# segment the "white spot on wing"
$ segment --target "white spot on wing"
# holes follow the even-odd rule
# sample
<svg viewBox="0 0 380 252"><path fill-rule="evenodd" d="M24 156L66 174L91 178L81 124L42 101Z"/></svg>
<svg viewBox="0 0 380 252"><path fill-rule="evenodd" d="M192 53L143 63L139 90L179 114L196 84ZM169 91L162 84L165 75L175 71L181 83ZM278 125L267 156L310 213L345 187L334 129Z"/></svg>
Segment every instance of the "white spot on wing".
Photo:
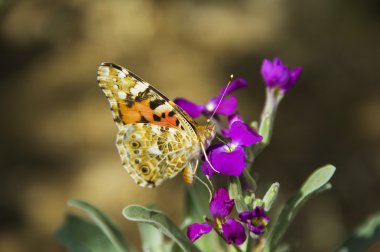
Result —
<svg viewBox="0 0 380 252"><path fill-rule="evenodd" d="M119 72L118 75L119 78L125 78L126 76L124 72Z"/></svg>
<svg viewBox="0 0 380 252"><path fill-rule="evenodd" d="M169 133L173 135L177 132L177 130L173 128L169 128Z"/></svg>
<svg viewBox="0 0 380 252"><path fill-rule="evenodd" d="M149 154L157 155L161 155L162 153L158 148L157 146L153 146L149 148L148 151Z"/></svg>
<svg viewBox="0 0 380 252"><path fill-rule="evenodd" d="M101 70L101 74L105 76L108 76L109 74L109 68L103 67Z"/></svg>
<svg viewBox="0 0 380 252"><path fill-rule="evenodd" d="M117 93L120 99L125 99L127 95L126 94L126 93L122 91L118 91L118 93Z"/></svg>
<svg viewBox="0 0 380 252"><path fill-rule="evenodd" d="M118 85L113 85L113 88L117 90L118 89Z"/></svg>
<svg viewBox="0 0 380 252"><path fill-rule="evenodd" d="M160 134L160 130L159 127L152 127L152 132L156 134Z"/></svg>
<svg viewBox="0 0 380 252"><path fill-rule="evenodd" d="M130 92L134 95L136 96L141 92L145 91L147 88L147 86L141 82L138 81L137 83L136 81L136 85L130 89Z"/></svg>
<svg viewBox="0 0 380 252"><path fill-rule="evenodd" d="M169 110L168 105L167 107L164 103L163 105L161 105L156 108L155 109L156 112L159 113L164 113L168 111Z"/></svg>

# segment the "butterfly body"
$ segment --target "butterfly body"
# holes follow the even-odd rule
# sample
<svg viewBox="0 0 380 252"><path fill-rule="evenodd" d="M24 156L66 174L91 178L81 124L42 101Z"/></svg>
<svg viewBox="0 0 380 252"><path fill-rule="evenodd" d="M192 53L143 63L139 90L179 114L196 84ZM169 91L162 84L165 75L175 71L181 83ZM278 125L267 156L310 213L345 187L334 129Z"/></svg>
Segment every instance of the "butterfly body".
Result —
<svg viewBox="0 0 380 252"><path fill-rule="evenodd" d="M196 123L188 114L150 85L123 67L110 63L102 63L98 70L98 82L109 101L113 118L118 128L116 144L124 167L138 185L145 187L156 187L167 179L172 178L183 169L185 181L190 184L193 179L193 174L201 154L202 147L207 148L214 136L214 125L201 126Z"/></svg>

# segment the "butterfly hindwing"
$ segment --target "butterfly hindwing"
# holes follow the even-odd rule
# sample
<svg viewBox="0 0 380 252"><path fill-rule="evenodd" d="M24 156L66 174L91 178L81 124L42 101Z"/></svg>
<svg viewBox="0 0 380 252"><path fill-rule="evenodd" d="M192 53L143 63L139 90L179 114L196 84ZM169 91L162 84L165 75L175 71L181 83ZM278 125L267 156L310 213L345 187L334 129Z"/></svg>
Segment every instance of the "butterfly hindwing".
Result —
<svg viewBox="0 0 380 252"><path fill-rule="evenodd" d="M122 160L123 165L134 180L138 184L145 187L153 187L157 186L167 179L174 177L179 172L194 162L189 159L189 153L195 152L199 152L199 149L194 148L194 143L192 138L187 135L185 131L181 131L175 128L163 127L157 125L153 125L141 123L136 123L127 125L119 131L117 139L117 147Z"/></svg>

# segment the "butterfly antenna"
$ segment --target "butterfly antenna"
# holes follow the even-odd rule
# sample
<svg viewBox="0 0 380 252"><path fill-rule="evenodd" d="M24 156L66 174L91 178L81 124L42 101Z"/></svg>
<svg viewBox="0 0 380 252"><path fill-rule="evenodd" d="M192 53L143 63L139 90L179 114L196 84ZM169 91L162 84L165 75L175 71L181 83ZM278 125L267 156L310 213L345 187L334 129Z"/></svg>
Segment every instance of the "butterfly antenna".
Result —
<svg viewBox="0 0 380 252"><path fill-rule="evenodd" d="M234 77L232 73L230 76L230 79L219 100L217 105L213 111L211 115L207 120L207 124L208 126L211 122L211 121L220 105L227 92L228 88L230 85Z"/></svg>
<svg viewBox="0 0 380 252"><path fill-rule="evenodd" d="M233 77L232 73L230 76L230 79L223 92L219 100L217 105L213 111L211 115L207 120L206 128L210 123L221 103L226 94L229 87L232 81ZM219 173L221 173L220 172L216 170L208 158L205 148L203 144L204 143L201 143L201 147L206 160L214 172Z"/></svg>
<svg viewBox="0 0 380 252"><path fill-rule="evenodd" d="M229 148L230 152L232 152L232 150L228 142L227 142L223 139L218 136L216 136L216 138Z"/></svg>
<svg viewBox="0 0 380 252"><path fill-rule="evenodd" d="M215 136L219 141L226 145L228 145L228 143L223 139L218 136Z"/></svg>

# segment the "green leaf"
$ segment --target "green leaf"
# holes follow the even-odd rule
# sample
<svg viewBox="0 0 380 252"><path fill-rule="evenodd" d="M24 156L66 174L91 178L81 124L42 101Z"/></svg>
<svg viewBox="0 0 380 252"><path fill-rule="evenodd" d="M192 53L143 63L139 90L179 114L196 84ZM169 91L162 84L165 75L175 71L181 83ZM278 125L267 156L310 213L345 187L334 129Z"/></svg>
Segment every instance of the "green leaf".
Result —
<svg viewBox="0 0 380 252"><path fill-rule="evenodd" d="M143 223L138 223L138 227L140 232L140 236L142 243L142 247L143 251L148 252L155 251L160 252L167 251L164 249L166 249L164 241L164 237L162 233L151 225ZM151 209L158 209L157 205L151 204L153 205L149 205L150 210Z"/></svg>
<svg viewBox="0 0 380 252"><path fill-rule="evenodd" d="M273 204L277 198L278 193L279 191L280 185L278 182L274 182L265 194L263 198L264 205L264 209L266 212L270 211L271 208Z"/></svg>
<svg viewBox="0 0 380 252"><path fill-rule="evenodd" d="M335 171L335 167L331 165L327 165L321 168L320 168L313 172L305 182L301 188L299 192L298 192L286 202L277 220L272 227L269 232L264 252L274 251L277 246L281 240L286 231L290 224L293 220L301 206L312 196L325 190L326 190L332 187L328 182L331 178Z"/></svg>
<svg viewBox="0 0 380 252"><path fill-rule="evenodd" d="M157 230L157 229L152 226L148 224L142 223L138 223L139 230L140 232L140 236L142 241L142 245L143 251L147 251L145 252L152 251L160 252L164 251L164 243L163 234Z"/></svg>
<svg viewBox="0 0 380 252"><path fill-rule="evenodd" d="M119 252L116 248L100 229L99 227L94 224L79 217L74 215L67 215L64 223L57 232L56 236L59 242L66 246L70 251L75 252L101 252L105 251L114 252Z"/></svg>
<svg viewBox="0 0 380 252"><path fill-rule="evenodd" d="M364 251L368 247L380 237L380 213L379 213L369 218L365 223L364 223L356 229L352 235L337 249L337 252L349 252Z"/></svg>
<svg viewBox="0 0 380 252"><path fill-rule="evenodd" d="M162 232L164 234L176 242L180 246L183 251L194 251L199 252L200 250L190 242L188 238L184 234L166 215L159 211L153 210L148 209L144 207L136 205L131 205L123 209L123 216L129 220L152 225Z"/></svg>
<svg viewBox="0 0 380 252"><path fill-rule="evenodd" d="M73 199L67 203L71 206L76 207L86 212L95 223L115 247L116 251L122 252L126 251L134 251L134 249L128 245L126 241L117 227L111 219L94 206L84 201Z"/></svg>
<svg viewBox="0 0 380 252"><path fill-rule="evenodd" d="M323 167L316 170L307 180L303 185L301 188L301 193L306 196L313 193L315 191L316 191L326 184L331 178L333 175L336 169L333 165L327 165Z"/></svg>

